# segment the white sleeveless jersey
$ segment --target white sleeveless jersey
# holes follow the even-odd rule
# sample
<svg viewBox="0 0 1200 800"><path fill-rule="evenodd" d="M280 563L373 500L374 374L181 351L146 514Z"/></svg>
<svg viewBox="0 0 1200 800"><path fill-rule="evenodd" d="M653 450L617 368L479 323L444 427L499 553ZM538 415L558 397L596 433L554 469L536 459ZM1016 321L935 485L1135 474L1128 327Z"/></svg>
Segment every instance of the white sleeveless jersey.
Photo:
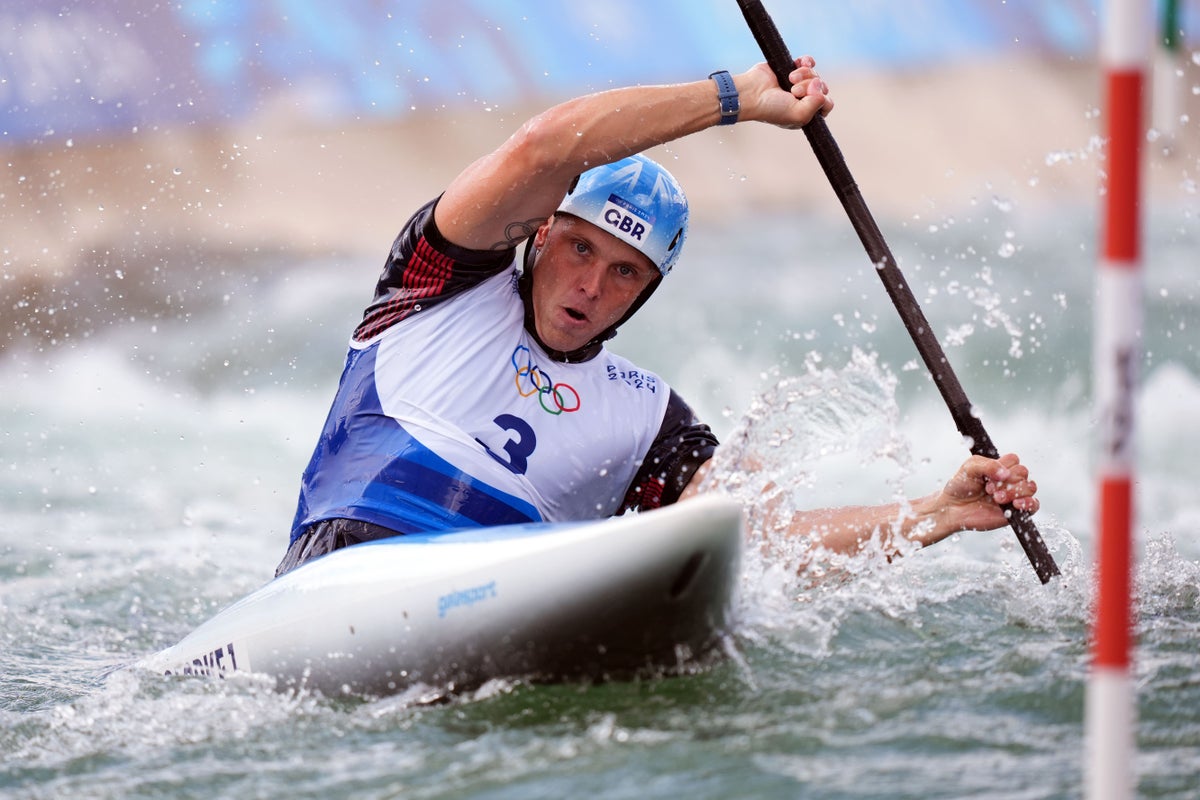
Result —
<svg viewBox="0 0 1200 800"><path fill-rule="evenodd" d="M590 361L569 364L553 361L526 330L515 269L509 269L429 308L415 311L367 342L352 342L341 386L304 482L294 531L321 519L344 517L366 520L400 532L533 520L558 521L602 517L616 512L663 422L671 390L663 381L604 349Z"/></svg>

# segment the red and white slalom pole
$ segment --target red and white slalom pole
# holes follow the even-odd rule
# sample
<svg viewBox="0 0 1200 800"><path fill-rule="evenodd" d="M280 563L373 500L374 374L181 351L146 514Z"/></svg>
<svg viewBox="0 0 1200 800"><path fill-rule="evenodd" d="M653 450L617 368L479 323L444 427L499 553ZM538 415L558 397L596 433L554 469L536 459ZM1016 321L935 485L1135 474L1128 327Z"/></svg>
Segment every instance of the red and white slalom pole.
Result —
<svg viewBox="0 0 1200 800"><path fill-rule="evenodd" d="M1124 800L1134 795L1135 703L1131 674L1132 586L1134 545L1133 452L1135 396L1141 358L1142 297L1140 199L1141 193L1141 145L1145 134L1143 100L1149 60L1153 0L1105 0L1101 58L1106 71L1107 154L1103 222L1103 255L1099 268L1094 340L1095 408L1099 420L1097 479L1098 502L1097 599L1093 630L1092 666L1087 685L1085 716L1085 787L1088 800Z"/></svg>

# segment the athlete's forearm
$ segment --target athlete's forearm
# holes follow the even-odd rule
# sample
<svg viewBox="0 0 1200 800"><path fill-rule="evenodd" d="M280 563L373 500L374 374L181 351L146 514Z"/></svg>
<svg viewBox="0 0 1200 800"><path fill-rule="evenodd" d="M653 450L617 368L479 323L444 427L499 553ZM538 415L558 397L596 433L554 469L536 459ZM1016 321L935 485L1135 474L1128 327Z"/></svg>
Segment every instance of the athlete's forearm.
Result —
<svg viewBox="0 0 1200 800"><path fill-rule="evenodd" d="M589 95L559 104L528 121L513 141L516 148L528 148L546 174L566 174L571 177L588 168L620 159L651 147L678 139L716 125L721 117L715 82L709 80L679 84L620 88Z"/></svg>
<svg viewBox="0 0 1200 800"><path fill-rule="evenodd" d="M610 162L717 124L720 115L716 86L711 80L685 84L614 89L564 102L532 118L495 151L474 162L449 185L436 211L438 226L451 242L478 249L514 246L554 212L574 177L589 168Z"/></svg>
<svg viewBox="0 0 1200 800"><path fill-rule="evenodd" d="M888 557L899 553L901 539L927 546L945 538L956 530L936 506L932 495L913 502L893 503L876 506L852 506L794 512L785 525L791 535L809 537L816 544L832 551L849 555L858 553L877 533Z"/></svg>
<svg viewBox="0 0 1200 800"><path fill-rule="evenodd" d="M788 536L808 538L813 544L832 551L850 555L857 553L878 532L889 557L899 552L900 541L896 537L927 547L964 528L946 506L941 492L910 502L898 502L874 506L853 506L794 511L789 510L775 492L775 485L770 483L763 488L764 501L760 507L762 528ZM710 477L712 461L703 464L682 494L680 500L706 492L720 489L720 481Z"/></svg>
<svg viewBox="0 0 1200 800"><path fill-rule="evenodd" d="M717 84L709 78L680 84L621 88L587 95L560 104L531 119L496 150L472 163L448 186L435 211L437 226L451 242L476 249L512 247L528 236L554 212L574 177L586 170L717 125L722 118ZM781 90L770 68L763 63L734 77L740 105L739 121L759 121L784 127L801 127L817 113L827 113L833 106L808 57L791 76L796 82L791 93Z"/></svg>
<svg viewBox="0 0 1200 800"><path fill-rule="evenodd" d="M547 176L552 201L558 202L558 182L565 177L568 181L585 169L613 161L718 125L723 120L717 83L709 78L685 83L620 88L583 96L560 104L531 119L500 150L523 161L532 176ZM784 127L800 127L818 113L832 109L832 103L825 94L826 88L807 59L794 73L797 94L781 91L772 72L763 64L732 77L738 96L738 121L760 121Z"/></svg>

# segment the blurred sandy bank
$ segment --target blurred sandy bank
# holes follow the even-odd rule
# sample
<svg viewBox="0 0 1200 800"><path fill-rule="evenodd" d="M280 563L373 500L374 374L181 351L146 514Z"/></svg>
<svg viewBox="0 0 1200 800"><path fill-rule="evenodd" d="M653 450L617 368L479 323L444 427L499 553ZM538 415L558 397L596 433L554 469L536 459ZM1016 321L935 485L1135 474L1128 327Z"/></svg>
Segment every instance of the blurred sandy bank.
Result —
<svg viewBox="0 0 1200 800"><path fill-rule="evenodd" d="M301 258L341 255L355 267L377 268L398 228L418 204L435 195L462 166L492 148L539 108L457 108L385 121L320 121L282 103L230 128L181 127L139 130L118 141L50 139L4 152L3 241L4 347L32 312L89 292L138 291L127 276L175 275L141 284L146 295L168 293L217 271L283 254ZM1097 205L1103 166L1101 75L1095 66L1074 61L1005 59L917 73L828 76L838 106L828 122L869 205L887 233L889 221L919 218L936 222L1000 197L1020 214ZM713 129L657 151L688 190L698 224L738 224L760 213L793 211L843 220L842 212L802 133L751 125ZM1153 205L1194 202L1200 145L1200 100L1191 87L1200 85L1200 69L1189 60L1179 65L1182 124L1175 139L1151 136L1146 148L1146 185Z"/></svg>

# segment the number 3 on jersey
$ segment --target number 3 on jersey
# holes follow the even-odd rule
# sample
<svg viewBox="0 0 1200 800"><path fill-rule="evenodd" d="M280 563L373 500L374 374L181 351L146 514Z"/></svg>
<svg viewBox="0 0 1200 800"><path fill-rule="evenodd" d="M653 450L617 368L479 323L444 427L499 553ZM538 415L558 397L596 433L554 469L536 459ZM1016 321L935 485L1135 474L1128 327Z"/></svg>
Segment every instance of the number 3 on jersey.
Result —
<svg viewBox="0 0 1200 800"><path fill-rule="evenodd" d="M511 437L504 443L504 450L508 457L507 459L494 451L480 440L476 439L493 458L512 472L521 475L525 474L528 468L528 458L533 452L536 446L536 436L533 429L526 421L512 414L501 414L493 420L501 429L514 433L516 437Z"/></svg>

